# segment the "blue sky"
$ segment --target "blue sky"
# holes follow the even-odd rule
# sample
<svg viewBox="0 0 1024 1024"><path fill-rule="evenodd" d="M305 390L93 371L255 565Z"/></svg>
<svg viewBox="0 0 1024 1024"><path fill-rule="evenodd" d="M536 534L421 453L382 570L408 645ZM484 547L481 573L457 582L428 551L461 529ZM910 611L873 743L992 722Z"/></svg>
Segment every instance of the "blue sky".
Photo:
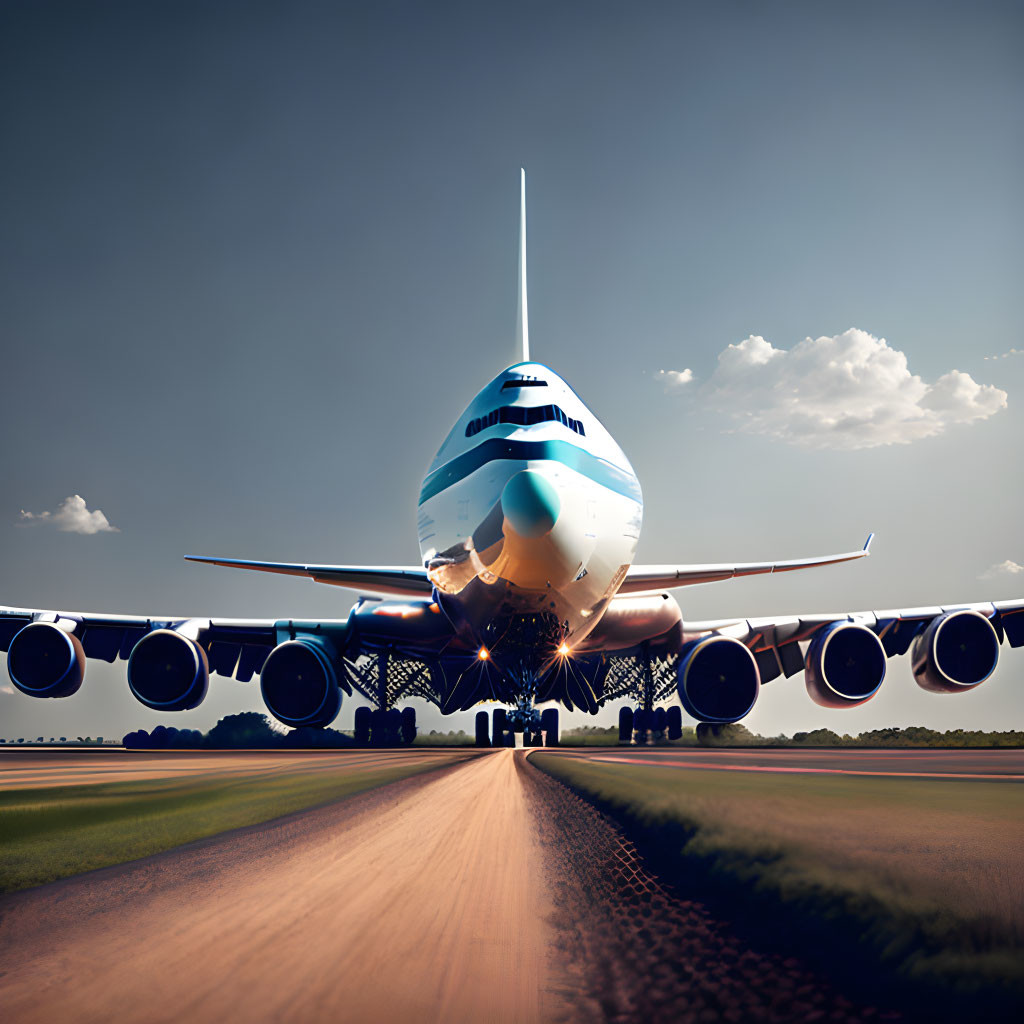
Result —
<svg viewBox="0 0 1024 1024"><path fill-rule="evenodd" d="M513 357L519 166L529 173L531 352L564 376L621 442L645 487L641 562L787 558L858 547L870 529L879 535L868 562L785 578L731 583L676 592L687 618L902 606L1022 596L1024 575L992 566L1022 564L1022 351L1024 20L1019 4L169 4L6 3L1 11L0 330L3 354L0 544L4 604L127 612L342 617L354 598L348 591L183 563L185 552L300 561L415 563L415 500L421 478L442 439L473 393ZM747 724L767 734L825 725L846 732L886 725L1024 727L1024 653L1006 651L996 676L970 697L946 699L917 691L904 660L892 662L880 696L854 712L828 712L809 703L799 679L768 685ZM121 666L91 668L85 688L68 701L35 702L0 690L1 735L120 732L160 720L130 700ZM254 686L216 680L210 700L180 721L204 729L226 712L260 706ZM119 531L62 532L60 505L77 494ZM844 432L829 422L832 407L857 414ZM692 371L689 383L669 387L660 370Z"/></svg>

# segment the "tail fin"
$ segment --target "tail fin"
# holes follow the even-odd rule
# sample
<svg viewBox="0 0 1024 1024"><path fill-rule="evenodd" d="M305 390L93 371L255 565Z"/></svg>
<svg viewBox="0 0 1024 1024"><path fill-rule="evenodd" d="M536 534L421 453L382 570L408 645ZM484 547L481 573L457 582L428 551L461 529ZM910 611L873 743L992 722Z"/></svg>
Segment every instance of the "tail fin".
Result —
<svg viewBox="0 0 1024 1024"><path fill-rule="evenodd" d="M526 260L526 195L525 170L521 168L521 197L518 281L518 302L516 343L519 360L523 362L530 362L529 344Z"/></svg>

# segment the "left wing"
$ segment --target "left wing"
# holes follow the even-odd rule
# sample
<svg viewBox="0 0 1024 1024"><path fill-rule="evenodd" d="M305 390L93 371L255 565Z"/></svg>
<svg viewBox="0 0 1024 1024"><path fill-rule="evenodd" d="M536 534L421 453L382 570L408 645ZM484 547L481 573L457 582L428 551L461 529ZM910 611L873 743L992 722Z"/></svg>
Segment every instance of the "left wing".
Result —
<svg viewBox="0 0 1024 1024"><path fill-rule="evenodd" d="M186 560L243 569L306 577L316 582L335 585L372 593L409 597L426 597L432 595L433 585L422 567L393 566L370 566L314 565L219 558L200 556L185 556Z"/></svg>
<svg viewBox="0 0 1024 1024"><path fill-rule="evenodd" d="M872 532L861 550L830 555L783 561L768 562L679 565L632 565L617 593L624 594L661 590L746 576L784 572L835 564L867 557L874 536Z"/></svg>
<svg viewBox="0 0 1024 1024"><path fill-rule="evenodd" d="M0 651L8 651L14 636L32 623L46 623L75 638L81 646L84 657L112 663L119 659L127 660L138 641L148 634L158 630L171 630L198 644L206 654L209 671L246 682L259 672L270 650L276 645L279 627L288 625L271 619L188 618L164 616L133 616L0 607Z"/></svg>

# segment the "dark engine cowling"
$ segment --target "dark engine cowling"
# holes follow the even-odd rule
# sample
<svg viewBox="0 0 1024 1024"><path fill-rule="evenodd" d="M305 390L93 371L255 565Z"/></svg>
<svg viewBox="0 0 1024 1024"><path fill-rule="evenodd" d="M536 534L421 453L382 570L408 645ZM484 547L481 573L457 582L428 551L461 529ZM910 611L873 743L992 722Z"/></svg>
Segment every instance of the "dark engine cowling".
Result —
<svg viewBox="0 0 1024 1024"><path fill-rule="evenodd" d="M316 641L303 639L285 641L271 651L261 671L261 691L264 702L271 715L283 724L294 728L305 727L323 728L333 722L341 709L342 697L330 654Z"/></svg>
<svg viewBox="0 0 1024 1024"><path fill-rule="evenodd" d="M207 655L203 648L193 640L171 629L158 629L147 634L133 648L128 662L127 673L129 687L134 697L147 707L160 711L182 711L194 709L202 702L208 692L209 674Z"/></svg>
<svg viewBox="0 0 1024 1024"><path fill-rule="evenodd" d="M78 691L83 681L85 672L85 658L82 646L78 638L53 623L35 622L25 626L12 639L8 654L8 672L14 686L25 695L41 698L60 698L70 696Z"/></svg>
<svg viewBox="0 0 1024 1024"><path fill-rule="evenodd" d="M927 690L940 693L961 693L982 682L991 675L997 665L999 640L991 621L977 611L965 610L944 614L934 619L914 643L911 656L913 673L918 685Z"/></svg>
<svg viewBox="0 0 1024 1024"><path fill-rule="evenodd" d="M850 708L858 706L873 697L880 687L885 676L886 666L885 652L877 635L865 626L849 622L836 622L817 632L808 652L805 668L805 682L808 693L815 703L828 708Z"/></svg>
<svg viewBox="0 0 1024 1024"><path fill-rule="evenodd" d="M703 722L730 723L738 721L748 714L756 701L760 686L760 675L755 659L747 647L736 639L719 635L712 635L687 644L682 648L677 668L677 688L682 706L691 717Z"/></svg>

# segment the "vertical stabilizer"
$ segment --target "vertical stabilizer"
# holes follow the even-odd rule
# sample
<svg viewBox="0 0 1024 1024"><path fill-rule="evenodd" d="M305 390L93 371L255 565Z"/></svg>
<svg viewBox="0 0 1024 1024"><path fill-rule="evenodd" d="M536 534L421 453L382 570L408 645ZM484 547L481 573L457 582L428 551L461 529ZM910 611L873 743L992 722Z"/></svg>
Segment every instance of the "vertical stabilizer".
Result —
<svg viewBox="0 0 1024 1024"><path fill-rule="evenodd" d="M530 362L529 343L526 259L526 215L525 170L521 168L521 193L518 288L517 334L516 339L519 361Z"/></svg>

